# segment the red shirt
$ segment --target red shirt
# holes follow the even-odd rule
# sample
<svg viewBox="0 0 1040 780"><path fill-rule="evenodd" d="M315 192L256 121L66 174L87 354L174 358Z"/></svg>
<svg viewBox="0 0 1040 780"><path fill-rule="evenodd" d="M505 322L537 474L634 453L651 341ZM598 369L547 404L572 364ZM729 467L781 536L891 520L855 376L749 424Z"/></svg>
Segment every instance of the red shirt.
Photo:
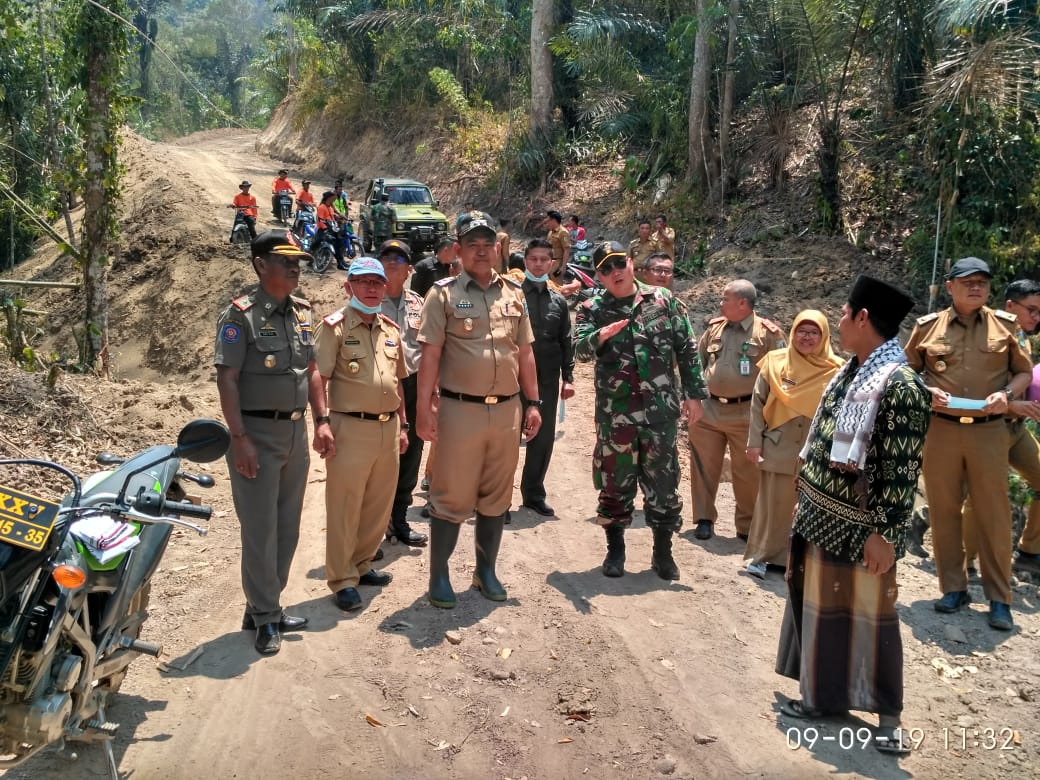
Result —
<svg viewBox="0 0 1040 780"><path fill-rule="evenodd" d="M313 193L307 190L301 190L297 195L297 199L299 203L315 206L315 199Z"/></svg>
<svg viewBox="0 0 1040 780"><path fill-rule="evenodd" d="M253 195L240 192L233 198L233 205L237 207L246 207L243 213L256 219L258 213L257 208L257 203L256 199Z"/></svg>
<svg viewBox="0 0 1040 780"><path fill-rule="evenodd" d="M284 190L295 193L295 190L288 178L276 178L272 184L272 193L276 193L280 190Z"/></svg>
<svg viewBox="0 0 1040 780"><path fill-rule="evenodd" d="M316 212L317 224L318 229L325 229L331 224L335 224L335 215L333 209L323 203L323 204L318 205Z"/></svg>

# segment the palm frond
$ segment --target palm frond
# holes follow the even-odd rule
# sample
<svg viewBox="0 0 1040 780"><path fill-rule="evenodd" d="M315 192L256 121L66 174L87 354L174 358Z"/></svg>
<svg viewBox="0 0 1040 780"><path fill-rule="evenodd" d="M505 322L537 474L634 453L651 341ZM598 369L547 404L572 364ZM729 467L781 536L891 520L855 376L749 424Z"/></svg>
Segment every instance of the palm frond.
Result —
<svg viewBox="0 0 1040 780"><path fill-rule="evenodd" d="M935 14L939 29L945 32L975 28L981 25L997 25L1027 16L1018 6L1021 5L1010 0L937 0Z"/></svg>
<svg viewBox="0 0 1040 780"><path fill-rule="evenodd" d="M1040 45L1024 31L1005 33L980 43L973 43L963 39L960 46L951 50L946 58L934 68L931 88L933 108L949 108L957 104L968 107L982 98L994 106L1008 105L1024 99L1036 102L1037 94L1035 89L1023 89L1023 85L1035 84L1034 64L1040 57Z"/></svg>
<svg viewBox="0 0 1040 780"><path fill-rule="evenodd" d="M567 35L578 44L592 44L601 43L609 39L638 36L659 37L663 34L663 28L655 21L638 13L616 12L601 12L579 11L572 22L567 27Z"/></svg>

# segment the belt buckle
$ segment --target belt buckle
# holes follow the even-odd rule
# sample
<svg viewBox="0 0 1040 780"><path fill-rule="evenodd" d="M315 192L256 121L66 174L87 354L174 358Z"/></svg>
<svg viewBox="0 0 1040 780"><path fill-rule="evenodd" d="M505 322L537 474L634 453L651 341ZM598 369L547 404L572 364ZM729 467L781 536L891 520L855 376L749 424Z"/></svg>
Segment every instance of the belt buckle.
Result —
<svg viewBox="0 0 1040 780"><path fill-rule="evenodd" d="M961 424L972 424L975 422L975 418L968 416L961 416L958 421Z"/></svg>
<svg viewBox="0 0 1040 780"><path fill-rule="evenodd" d="M300 420L303 416L304 412L303 410L294 410L291 414L289 418L292 421L296 421Z"/></svg>
<svg viewBox="0 0 1040 780"><path fill-rule="evenodd" d="M484 396L484 405L493 405L498 404L499 400L498 396L494 395Z"/></svg>
<svg viewBox="0 0 1040 780"><path fill-rule="evenodd" d="M719 397L718 400L721 404L726 404L730 403L729 399L725 397Z"/></svg>
<svg viewBox="0 0 1040 780"><path fill-rule="evenodd" d="M389 420L391 416L391 413L380 413L378 416L378 422L385 422Z"/></svg>

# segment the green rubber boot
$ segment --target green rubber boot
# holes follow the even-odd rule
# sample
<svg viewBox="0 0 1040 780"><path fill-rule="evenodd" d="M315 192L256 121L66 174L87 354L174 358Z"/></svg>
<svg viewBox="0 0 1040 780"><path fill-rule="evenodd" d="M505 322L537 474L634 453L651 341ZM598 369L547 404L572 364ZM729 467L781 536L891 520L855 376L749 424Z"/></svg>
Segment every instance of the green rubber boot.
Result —
<svg viewBox="0 0 1040 780"><path fill-rule="evenodd" d="M502 538L505 514L491 517L476 514L475 543L476 566L473 577L473 587L477 588L485 598L494 601L506 601L507 593L495 574L495 566Z"/></svg>
<svg viewBox="0 0 1040 780"><path fill-rule="evenodd" d="M449 560L456 546L459 534L460 524L455 523L431 516L430 521L430 567L428 599L434 607L449 609L456 607L456 597L449 578Z"/></svg>

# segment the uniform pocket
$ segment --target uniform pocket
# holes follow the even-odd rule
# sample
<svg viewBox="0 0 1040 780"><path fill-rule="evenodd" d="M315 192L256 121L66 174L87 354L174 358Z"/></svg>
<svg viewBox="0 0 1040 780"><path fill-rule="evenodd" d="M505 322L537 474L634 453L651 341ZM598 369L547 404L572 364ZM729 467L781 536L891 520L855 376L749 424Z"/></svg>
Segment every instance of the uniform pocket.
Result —
<svg viewBox="0 0 1040 780"><path fill-rule="evenodd" d="M466 339L474 339L482 336L486 331L486 326L479 314L471 309L461 310L455 308L448 320L447 329L455 337Z"/></svg>

